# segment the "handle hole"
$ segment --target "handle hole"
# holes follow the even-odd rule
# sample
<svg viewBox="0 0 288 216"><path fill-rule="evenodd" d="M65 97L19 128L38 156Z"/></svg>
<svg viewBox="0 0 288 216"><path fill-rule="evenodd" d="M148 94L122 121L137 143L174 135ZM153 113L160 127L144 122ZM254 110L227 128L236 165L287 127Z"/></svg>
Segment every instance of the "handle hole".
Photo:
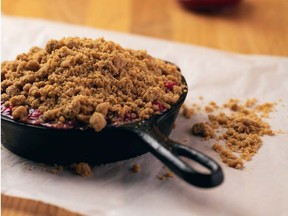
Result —
<svg viewBox="0 0 288 216"><path fill-rule="evenodd" d="M210 174L212 173L210 169L209 171L209 169L198 162L190 159L184 156L179 156L179 158L190 166L193 167L194 170L203 174Z"/></svg>

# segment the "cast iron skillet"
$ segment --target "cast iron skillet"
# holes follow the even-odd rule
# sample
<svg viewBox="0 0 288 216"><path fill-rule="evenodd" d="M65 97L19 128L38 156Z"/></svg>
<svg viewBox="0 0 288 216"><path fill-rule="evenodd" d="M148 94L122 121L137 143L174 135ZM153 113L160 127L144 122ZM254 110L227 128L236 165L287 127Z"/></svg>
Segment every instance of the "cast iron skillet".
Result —
<svg viewBox="0 0 288 216"><path fill-rule="evenodd" d="M223 173L219 165L209 157L194 149L190 148L168 138L180 108L184 101L187 93L183 93L177 103L170 109L164 112L160 115L156 115L146 120L129 123L116 126L109 125L100 132L96 132L92 129L61 129L49 128L42 126L31 125L15 121L5 116L1 116L2 121L1 134L2 132L1 140L3 145L8 149L18 155L28 159L43 163L68 165L72 163L85 162L95 165L113 162L130 158L140 155L149 151L166 165L172 171L184 180L193 185L206 188L213 187L221 184L224 178ZM192 167L183 161L179 156L185 157L200 164L210 171L204 173L197 171ZM182 82L185 83L184 77Z"/></svg>

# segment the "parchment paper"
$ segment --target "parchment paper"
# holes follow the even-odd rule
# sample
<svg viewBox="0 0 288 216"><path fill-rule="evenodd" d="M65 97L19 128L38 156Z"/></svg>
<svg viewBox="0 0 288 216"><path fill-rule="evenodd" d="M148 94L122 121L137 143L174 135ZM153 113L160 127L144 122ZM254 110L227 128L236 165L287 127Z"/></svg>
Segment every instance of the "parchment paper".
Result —
<svg viewBox="0 0 288 216"><path fill-rule="evenodd" d="M171 137L197 149L212 157L221 164L225 173L225 181L221 186L211 189L202 189L187 184L177 177L162 181L157 178L158 174L163 173L163 164L153 157L150 153L125 161L94 167L92 177L81 177L66 171L60 172L56 175L46 171L42 166L14 155L2 146L2 193L10 195L34 199L59 206L88 215L112 216L147 215L183 216L206 215L248 216L277 215L281 216L288 215L288 109L288 58L248 55L241 55L194 46L144 37L52 22L41 20L17 18L2 16L1 60L13 60L18 53L27 52L31 46L43 46L51 38L59 39L65 36L77 36L94 38L103 37L108 40L112 40L128 48L147 50L152 55L173 62L179 66L187 80L189 88L189 92L186 103L190 105L193 101L202 104L198 97L203 95L205 103L212 100L220 104L233 97L241 99L256 97L261 102L277 102L276 111L271 114L268 120L274 130L280 129L284 132L271 137L265 136L263 146L253 160L245 164L245 168L241 171L229 168L221 162L220 158L211 148L213 141L203 141L199 138L191 136L187 131L195 121L205 120L206 114L198 114L188 121L179 115L176 124L176 129L172 132ZM143 169L140 173L134 174L128 169L135 163L139 163Z"/></svg>

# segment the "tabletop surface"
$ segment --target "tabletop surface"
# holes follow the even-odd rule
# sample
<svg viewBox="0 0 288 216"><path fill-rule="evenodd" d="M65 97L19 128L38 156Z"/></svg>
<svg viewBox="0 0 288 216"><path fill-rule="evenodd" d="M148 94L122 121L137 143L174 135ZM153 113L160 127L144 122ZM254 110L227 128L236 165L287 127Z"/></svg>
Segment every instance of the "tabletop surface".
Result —
<svg viewBox="0 0 288 216"><path fill-rule="evenodd" d="M145 0L141 1L135 0L75 0L71 1L65 0L17 0L12 2L8 0L2 0L2 13L8 15L39 18L44 18L49 20L88 26L97 28L143 35L163 39L197 45L245 54L258 54L288 56L288 2L284 0L270 1L272 0L243 0L238 7L229 9L216 13L203 13L187 10L176 0ZM36 201L2 195L2 215L9 216L51 215L55 216L62 215L72 216L79 215L57 207Z"/></svg>

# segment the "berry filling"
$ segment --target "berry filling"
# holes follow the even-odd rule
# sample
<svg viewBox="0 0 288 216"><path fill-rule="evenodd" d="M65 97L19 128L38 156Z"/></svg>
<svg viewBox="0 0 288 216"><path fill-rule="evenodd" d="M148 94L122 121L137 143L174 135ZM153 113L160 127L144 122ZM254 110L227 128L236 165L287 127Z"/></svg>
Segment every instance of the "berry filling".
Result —
<svg viewBox="0 0 288 216"><path fill-rule="evenodd" d="M168 91L173 91L173 87L176 85L178 85L178 83L173 81L168 81L164 83L164 85Z"/></svg>
<svg viewBox="0 0 288 216"><path fill-rule="evenodd" d="M6 107L5 108L4 104L1 104L1 114L8 117L12 118L12 106Z"/></svg>
<svg viewBox="0 0 288 216"><path fill-rule="evenodd" d="M128 112L127 111L124 115L123 121L125 122L128 121L128 122L133 120L132 113Z"/></svg>
<svg viewBox="0 0 288 216"><path fill-rule="evenodd" d="M161 103L157 101L153 101L155 102L152 102L152 104L158 106L158 109L161 114L165 109L165 108L164 104Z"/></svg>
<svg viewBox="0 0 288 216"><path fill-rule="evenodd" d="M75 127L79 128L83 128L75 122L71 121L63 122L65 123L53 122L43 122L43 120L41 118L42 114L39 110L30 108L29 111L29 113L26 119L24 120L22 120L22 122L33 125L40 125L45 126L51 128L61 128L66 129ZM3 102L1 104L1 115L2 115L11 119L13 119L12 114L13 108L12 106L6 107L5 106Z"/></svg>

